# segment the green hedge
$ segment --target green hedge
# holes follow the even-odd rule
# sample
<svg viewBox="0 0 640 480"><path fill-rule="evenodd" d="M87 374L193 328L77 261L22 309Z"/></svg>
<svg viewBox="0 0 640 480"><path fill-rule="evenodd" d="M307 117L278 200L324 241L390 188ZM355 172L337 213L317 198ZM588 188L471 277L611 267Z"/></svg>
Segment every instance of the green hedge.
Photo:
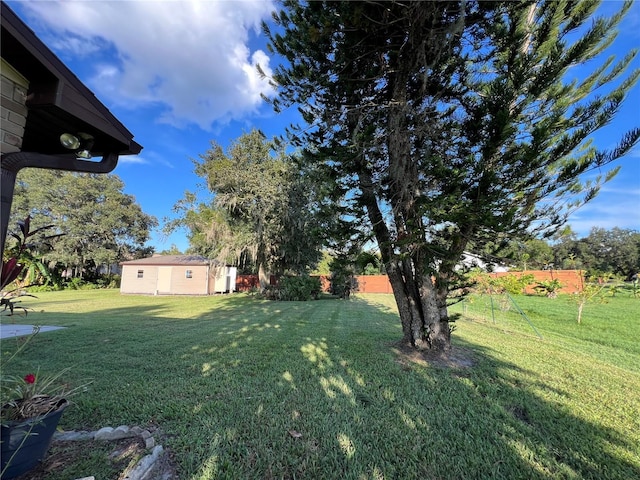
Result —
<svg viewBox="0 0 640 480"><path fill-rule="evenodd" d="M265 297L272 300L291 301L306 301L319 298L318 297L321 292L321 282L318 277L302 276L281 277L278 286L271 286L266 289L264 293Z"/></svg>

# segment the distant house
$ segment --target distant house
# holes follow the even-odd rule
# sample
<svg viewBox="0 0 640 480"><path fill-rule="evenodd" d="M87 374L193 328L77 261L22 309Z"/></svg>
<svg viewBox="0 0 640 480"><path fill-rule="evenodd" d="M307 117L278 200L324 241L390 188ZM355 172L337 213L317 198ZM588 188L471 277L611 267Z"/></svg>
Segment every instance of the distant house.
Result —
<svg viewBox="0 0 640 480"><path fill-rule="evenodd" d="M205 295L235 291L237 271L236 267L222 265L201 256L191 255L157 255L152 257L122 262L122 274L120 292L126 294L179 295Z"/></svg>
<svg viewBox="0 0 640 480"><path fill-rule="evenodd" d="M462 268L478 268L484 271L495 272L506 272L510 269L506 266L501 264L488 262L483 258L473 253L469 252L463 252L463 254L457 268L458 270Z"/></svg>

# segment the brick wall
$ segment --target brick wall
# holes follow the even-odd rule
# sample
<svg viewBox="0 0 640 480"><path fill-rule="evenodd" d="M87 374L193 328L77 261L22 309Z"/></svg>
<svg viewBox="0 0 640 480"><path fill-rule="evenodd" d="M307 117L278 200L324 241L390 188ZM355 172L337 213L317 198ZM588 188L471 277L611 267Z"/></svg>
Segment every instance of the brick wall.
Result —
<svg viewBox="0 0 640 480"><path fill-rule="evenodd" d="M541 270L539 271L515 272L509 272L491 273L491 277L499 277L507 275L513 275L520 276L526 274L532 274L535 280L533 284L524 289L526 293L536 293L534 286L538 282L558 279L563 286L559 291L561 293L573 293L582 289L582 272L577 270ZM356 276L359 286L357 291L360 293L392 293L392 289L389 281L387 275L370 275L368 276Z"/></svg>
<svg viewBox="0 0 640 480"><path fill-rule="evenodd" d="M20 151L26 123L27 109L25 105L28 86L28 81L7 63L2 59L0 81L1 79L0 140L0 153L8 153Z"/></svg>
<svg viewBox="0 0 640 480"><path fill-rule="evenodd" d="M583 286L583 272L576 270L533 270L535 271L517 272L507 272L491 273L490 276L496 278L508 275L522 276L530 274L534 276L535 282L548 281L556 279L562 284L562 288L557 292L562 293L574 293L582 290ZM536 293L536 290L534 289L535 283L525 288L525 293Z"/></svg>
<svg viewBox="0 0 640 480"><path fill-rule="evenodd" d="M582 272L577 270L541 270L539 271L515 272L509 272L491 273L490 276L495 277L499 277L507 275L512 275L521 276L525 274L532 274L534 277L534 283L525 289L525 293L537 293L533 286L538 282L558 279L563 286L559 291L561 293L573 293L582 289ZM386 275L365 275L363 276L356 276L358 283L358 293L393 293L390 283ZM323 291L327 292L329 289L329 278L323 276Z"/></svg>
<svg viewBox="0 0 640 480"><path fill-rule="evenodd" d="M391 285L386 275L362 275L356 277L358 284L357 293L393 293Z"/></svg>
<svg viewBox="0 0 640 480"><path fill-rule="evenodd" d="M507 275L512 275L521 276L525 274L532 274L535 280L534 283L525 289L525 293L536 293L534 287L537 282L558 279L563 286L559 291L561 293L573 293L582 289L582 272L577 270L541 270L539 271L515 272L509 272L491 273L490 276L495 277L499 277ZM362 275L356 277L358 284L357 293L392 293L391 285L386 275ZM246 291L252 286L258 286L259 284L257 275L238 275L236 286L238 291ZM322 275L320 277L323 292L328 292L330 284L329 276ZM274 280L272 276L272 284L274 284Z"/></svg>
<svg viewBox="0 0 640 480"><path fill-rule="evenodd" d="M355 277L358 283L358 288L355 292L362 293L392 293L391 285L386 275L360 275ZM322 275L320 277L322 285L322 292L328 292L330 287L330 276Z"/></svg>

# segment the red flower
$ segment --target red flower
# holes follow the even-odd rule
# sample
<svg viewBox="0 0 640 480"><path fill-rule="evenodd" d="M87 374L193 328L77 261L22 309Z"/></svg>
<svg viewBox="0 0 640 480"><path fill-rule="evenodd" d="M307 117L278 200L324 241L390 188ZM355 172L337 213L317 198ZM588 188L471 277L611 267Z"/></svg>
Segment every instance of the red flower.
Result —
<svg viewBox="0 0 640 480"><path fill-rule="evenodd" d="M26 383L31 384L35 383L36 379L36 378L34 374L27 374L24 378L24 380Z"/></svg>

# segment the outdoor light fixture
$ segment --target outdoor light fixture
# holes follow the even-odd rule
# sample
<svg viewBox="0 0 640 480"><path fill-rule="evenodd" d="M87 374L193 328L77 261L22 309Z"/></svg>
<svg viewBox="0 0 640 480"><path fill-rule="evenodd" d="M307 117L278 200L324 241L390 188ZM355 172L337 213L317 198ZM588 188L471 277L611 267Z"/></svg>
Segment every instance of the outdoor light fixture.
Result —
<svg viewBox="0 0 640 480"><path fill-rule="evenodd" d="M94 138L92 135L82 132L78 132L77 136L69 133L63 133L60 137L60 142L62 146L70 150L74 150L77 158L84 159L91 159L91 149L93 148Z"/></svg>
<svg viewBox="0 0 640 480"><path fill-rule="evenodd" d="M60 142L62 146L68 149L72 150L76 150L80 147L80 143L79 139L75 136L69 133L63 133L60 137Z"/></svg>

